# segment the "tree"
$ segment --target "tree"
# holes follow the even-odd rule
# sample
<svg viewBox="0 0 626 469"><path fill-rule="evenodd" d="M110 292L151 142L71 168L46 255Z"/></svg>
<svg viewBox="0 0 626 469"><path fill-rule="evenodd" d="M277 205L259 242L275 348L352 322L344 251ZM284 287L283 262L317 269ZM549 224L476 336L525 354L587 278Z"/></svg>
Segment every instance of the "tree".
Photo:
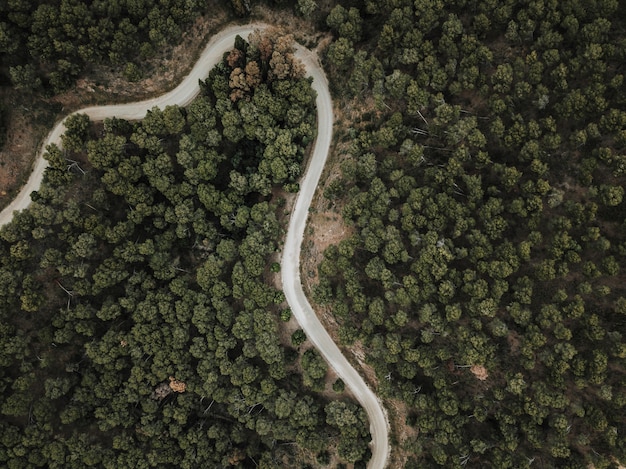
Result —
<svg viewBox="0 0 626 469"><path fill-rule="evenodd" d="M59 378L50 378L46 380L44 384L45 390L45 395L50 399L55 399L59 398L68 393L72 385L71 380L67 377L61 377Z"/></svg>
<svg viewBox="0 0 626 469"><path fill-rule="evenodd" d="M341 37L332 43L328 49L327 56L331 64L339 70L348 70L349 62L354 56L354 52L353 43L348 39L344 37Z"/></svg>
<svg viewBox="0 0 626 469"><path fill-rule="evenodd" d="M105 169L114 167L119 164L124 153L124 149L126 144L126 138L120 136L116 136L112 134L106 134L105 137L99 140L91 140L87 143L88 157L92 165L97 169Z"/></svg>
<svg viewBox="0 0 626 469"><path fill-rule="evenodd" d="M619 186L601 185L599 189L600 198L603 204L610 207L619 205L623 199L624 191L623 187Z"/></svg>
<svg viewBox="0 0 626 469"><path fill-rule="evenodd" d="M298 0L296 7L296 11L300 14L306 18L309 18L312 14L318 7L318 4L313 0Z"/></svg>
<svg viewBox="0 0 626 469"><path fill-rule="evenodd" d="M356 42L361 38L362 22L359 10L353 7L347 10L342 5L337 5L332 9L327 17L326 22L330 28L339 33L340 37L344 38L352 42Z"/></svg>
<svg viewBox="0 0 626 469"><path fill-rule="evenodd" d="M328 424L338 427L348 433L356 428L358 421L354 407L342 401L335 400L330 402L325 406L326 420Z"/></svg>
<svg viewBox="0 0 626 469"><path fill-rule="evenodd" d="M169 105L164 108L163 113L163 119L165 128L168 134L174 135L178 134L182 132L185 125L185 119L180 109L176 106Z"/></svg>
<svg viewBox="0 0 626 469"><path fill-rule="evenodd" d="M40 90L42 86L42 81L37 75L35 67L31 64L27 64L25 65L19 65L9 68L9 72L13 86L18 90L21 90L29 92L36 92Z"/></svg>
<svg viewBox="0 0 626 469"><path fill-rule="evenodd" d="M323 387L323 380L327 371L327 365L323 358L318 353L315 349L309 349L302 354L301 363L304 371L303 380L305 385L316 389Z"/></svg>
<svg viewBox="0 0 626 469"><path fill-rule="evenodd" d="M306 335L302 329L298 329L292 334L291 338L291 342L294 347L298 347L303 344L306 340Z"/></svg>
<svg viewBox="0 0 626 469"><path fill-rule="evenodd" d="M241 127L242 123L241 118L237 112L233 110L226 113L222 116L222 124L224 127L224 135L230 142L235 143L239 142L244 136L243 131Z"/></svg>

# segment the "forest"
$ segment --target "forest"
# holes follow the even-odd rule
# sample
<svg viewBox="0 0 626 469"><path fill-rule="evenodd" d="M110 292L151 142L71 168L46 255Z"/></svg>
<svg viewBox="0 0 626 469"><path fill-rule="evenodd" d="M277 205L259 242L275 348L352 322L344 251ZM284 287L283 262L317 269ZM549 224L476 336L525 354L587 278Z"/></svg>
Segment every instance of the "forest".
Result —
<svg viewBox="0 0 626 469"><path fill-rule="evenodd" d="M150 57L160 46L179 40L183 29L198 15L206 12L207 2L196 0L95 0L91 1L71 0L57 0L37 2L26 0L9 0L0 3L0 44L1 82L9 81L16 88L34 92L56 93L66 89L93 63L107 63L124 68L129 78L138 71L133 59Z"/></svg>
<svg viewBox="0 0 626 469"><path fill-rule="evenodd" d="M50 95L67 89L94 64L102 63L121 68L129 81L139 78L140 69L136 61L152 57L161 46L177 42L185 28L200 15L211 15L212 10L225 5L233 16L246 17L258 1L250 0L47 0L34 2L29 0L5 0L0 3L0 85L10 84L17 89ZM318 8L314 0L297 0L292 9L303 15L308 16ZM292 2L280 0L270 1L271 6L288 7Z"/></svg>
<svg viewBox="0 0 626 469"><path fill-rule="evenodd" d="M339 342L348 355L362 349L372 385L390 414L393 446L391 468L614 468L626 463L626 221L626 83L626 3L622 0L418 0L258 1L226 1L232 17L251 17L259 5L307 19L331 39L321 55L335 99L336 138L327 178L318 188L326 208L340 216L347 236L323 252L310 299L332 314ZM300 328L285 340L279 333L293 318L271 279L277 268L287 198L297 191L307 149L315 134L313 94L283 39L257 37L239 44L204 82L202 95L188 108L153 109L140 124L114 120L95 125L80 115L71 121L61 149L48 148L50 168L32 206L0 231L0 464L9 467L198 467L322 467L363 466L368 459L366 415L346 394L340 380L327 387L328 368ZM138 78L136 62L153 54L160 44L177 41L182 31L197 15L211 15L209 3L189 0L25 1L0 2L0 84L25 95L47 97L71 87L96 62L121 67L129 81ZM276 48L287 68L276 74L266 53ZM12 106L4 101L0 108L0 132Z"/></svg>
<svg viewBox="0 0 626 469"><path fill-rule="evenodd" d="M350 235L326 250L317 270L321 280L313 289L315 301L332 311L339 325L338 337L348 351L354 344L367 350L367 363L375 370L377 391L398 409L391 426L414 432L402 441L396 432L397 453L403 467L534 467L603 468L626 462L626 320L625 255L626 88L623 76L626 59L625 2L596 1L389 0L341 3L331 10L325 21L336 37L327 50L326 62L339 108L354 110L339 133L334 155L341 177L327 182L323 190L329 208L341 213Z"/></svg>
<svg viewBox="0 0 626 469"><path fill-rule="evenodd" d="M275 31L237 40L232 50L202 84L201 95L188 107L153 108L142 121L133 123L114 118L97 125L79 113L67 119L62 149L50 145L45 156L49 163L41 189L32 195L32 205L0 230L0 326L2 334L0 353L0 465L10 468L53 467L307 467L311 465L362 464L368 459L369 434L365 412L345 394L341 381L327 383L328 366L298 328L291 337L282 338L280 324L292 318L281 291L272 285L285 217L286 195L297 190L305 153L315 134L315 94L292 50L293 38Z"/></svg>

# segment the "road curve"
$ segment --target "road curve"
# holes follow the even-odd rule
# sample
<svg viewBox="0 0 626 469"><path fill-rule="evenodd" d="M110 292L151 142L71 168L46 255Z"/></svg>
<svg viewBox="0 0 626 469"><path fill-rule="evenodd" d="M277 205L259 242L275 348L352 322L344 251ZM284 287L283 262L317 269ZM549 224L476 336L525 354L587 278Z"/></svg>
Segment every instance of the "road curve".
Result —
<svg viewBox="0 0 626 469"><path fill-rule="evenodd" d="M382 404L341 352L321 323L310 305L303 291L300 279L300 254L309 208L323 169L331 144L334 118L331 98L326 77L316 55L302 46L296 46L296 54L304 63L308 74L313 77L313 87L317 93L317 137L312 155L301 184L290 220L281 262L282 282L285 295L294 315L307 336L350 389L367 413L370 423L372 457L368 464L369 469L381 469L386 466L389 454L388 420ZM236 35L246 36L255 30L265 28L266 24L247 24L247 25L227 27L210 40L189 75L173 90L156 98L133 103L90 107L76 111L76 113L87 114L91 120L100 121L112 116L128 120L138 120L143 118L148 110L156 106L161 108L173 104L185 107L199 94L199 80L204 79L212 68L220 61L224 53L232 48ZM25 209L30 203L30 193L39 189L47 163L43 156L47 145L54 143L60 146L65 127L62 120L54 127L39 150L34 168L26 184L12 202L0 214L0 226L10 223L14 211Z"/></svg>
<svg viewBox="0 0 626 469"><path fill-rule="evenodd" d="M377 397L345 357L323 326L309 303L303 290L300 275L300 256L309 209L330 149L333 130L333 108L327 80L315 54L302 47L297 47L296 55L304 63L308 73L313 77L313 87L317 93L317 138L291 215L283 251L281 270L283 290L294 315L307 336L350 389L367 413L370 423L372 457L368 464L369 469L385 468L389 455L389 422L383 406Z"/></svg>
<svg viewBox="0 0 626 469"><path fill-rule="evenodd" d="M145 116L146 112L156 106L163 108L168 105L187 106L200 92L199 81L205 79L212 68L221 60L224 53L233 48L236 35L247 36L256 29L267 27L265 24L252 24L231 26L224 29L210 39L191 71L177 87L169 92L158 97L131 103L89 107L78 110L73 114L86 114L94 121L101 121L109 117L116 117L128 120L140 120ZM61 146L61 135L65 132L64 119L58 122L40 147L33 170L27 182L10 204L0 214L0 226L10 223L14 211L26 208L30 203L30 194L38 189L42 180L47 161L42 157L47 146L52 143Z"/></svg>

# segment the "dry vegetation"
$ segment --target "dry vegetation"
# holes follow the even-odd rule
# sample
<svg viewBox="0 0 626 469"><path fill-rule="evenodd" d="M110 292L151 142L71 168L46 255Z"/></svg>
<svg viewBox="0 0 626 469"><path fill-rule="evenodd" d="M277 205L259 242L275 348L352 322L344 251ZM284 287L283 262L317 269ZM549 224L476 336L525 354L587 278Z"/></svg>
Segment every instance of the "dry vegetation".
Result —
<svg viewBox="0 0 626 469"><path fill-rule="evenodd" d="M315 47L326 33L322 33L316 30L314 22L295 15L292 9L270 9L266 4L255 4L250 16L252 21L267 23L283 29L294 35L295 40L304 45L310 48Z"/></svg>

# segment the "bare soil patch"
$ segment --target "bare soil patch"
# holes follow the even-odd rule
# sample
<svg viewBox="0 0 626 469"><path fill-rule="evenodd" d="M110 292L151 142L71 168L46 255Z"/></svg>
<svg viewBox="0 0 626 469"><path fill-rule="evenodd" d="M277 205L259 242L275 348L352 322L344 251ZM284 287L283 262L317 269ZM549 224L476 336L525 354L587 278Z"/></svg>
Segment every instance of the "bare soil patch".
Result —
<svg viewBox="0 0 626 469"><path fill-rule="evenodd" d="M309 282L313 284L318 284L317 267L323 258L324 251L331 245L336 245L341 241L350 237L353 232L353 227L346 225L339 213L328 210L321 212L314 212L309 217L307 227L305 234L304 246L306 246L306 255L302 262L302 271L306 273L304 283ZM308 292L313 285L308 285Z"/></svg>
<svg viewBox="0 0 626 469"><path fill-rule="evenodd" d="M270 8L265 4L256 4L251 12L250 19L255 21L267 23L283 29L294 35L295 40L310 49L315 49L315 47L326 34L316 30L315 26L316 22L299 16L295 15L292 8L284 8L278 9L274 8ZM321 10L318 10L317 15L321 15Z"/></svg>
<svg viewBox="0 0 626 469"><path fill-rule="evenodd" d="M27 179L32 167L38 149L50 129L50 123L56 120L54 106L41 102L34 102L29 96L22 100L17 93L10 91L5 100L11 107L8 119L6 141L4 145L0 150L0 209L6 207L14 197Z"/></svg>
<svg viewBox="0 0 626 469"><path fill-rule="evenodd" d="M393 446L393 451L389 463L389 468L401 468L405 466L409 457L416 455L412 447L419 435L419 430L406 424L409 411L407 404L400 400L396 399L389 399L384 402L388 412L390 422L390 426L393 431L393 436L396 440Z"/></svg>

